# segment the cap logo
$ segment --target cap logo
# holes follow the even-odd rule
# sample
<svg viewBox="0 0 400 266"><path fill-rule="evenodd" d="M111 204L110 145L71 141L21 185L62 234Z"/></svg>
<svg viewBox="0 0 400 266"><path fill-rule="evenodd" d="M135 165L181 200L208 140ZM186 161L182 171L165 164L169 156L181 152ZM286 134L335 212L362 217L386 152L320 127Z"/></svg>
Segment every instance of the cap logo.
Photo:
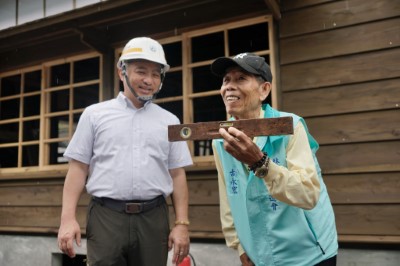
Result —
<svg viewBox="0 0 400 266"><path fill-rule="evenodd" d="M157 50L155 46L151 45L153 46L150 46L150 50L153 52L157 52L155 51Z"/></svg>
<svg viewBox="0 0 400 266"><path fill-rule="evenodd" d="M246 55L247 57L247 53L242 53L237 55L233 58L235 59L239 59L237 58L243 59Z"/></svg>

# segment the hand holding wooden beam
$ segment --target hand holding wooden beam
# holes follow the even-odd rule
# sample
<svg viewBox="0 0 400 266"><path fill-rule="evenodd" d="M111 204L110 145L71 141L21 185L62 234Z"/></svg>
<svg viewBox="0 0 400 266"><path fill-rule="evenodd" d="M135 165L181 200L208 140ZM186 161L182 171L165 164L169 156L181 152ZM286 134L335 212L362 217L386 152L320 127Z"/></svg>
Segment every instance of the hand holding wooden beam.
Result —
<svg viewBox="0 0 400 266"><path fill-rule="evenodd" d="M219 132L219 128L225 128L234 127L244 132L248 136L252 138L256 136L286 135L293 134L293 121L292 117L280 117L278 118L269 118L247 119L223 121L203 122L187 124L172 125L168 126L168 137L169 141L202 140L206 140L222 138Z"/></svg>

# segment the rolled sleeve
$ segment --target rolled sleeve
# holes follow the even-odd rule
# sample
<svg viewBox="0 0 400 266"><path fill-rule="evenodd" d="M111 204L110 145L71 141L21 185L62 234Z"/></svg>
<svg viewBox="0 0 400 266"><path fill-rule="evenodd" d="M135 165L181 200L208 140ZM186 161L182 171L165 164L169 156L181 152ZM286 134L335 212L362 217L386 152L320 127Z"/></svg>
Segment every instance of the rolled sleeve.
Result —
<svg viewBox="0 0 400 266"><path fill-rule="evenodd" d="M75 132L71 140L68 145L66 150L63 156L69 160L73 159L84 163L89 164L93 153L94 137L93 125L91 119L90 112L87 108L82 114L80 118Z"/></svg>
<svg viewBox="0 0 400 266"><path fill-rule="evenodd" d="M276 164L271 159L268 175L264 178L271 195L277 199L290 205L305 209L312 209L318 202L320 191L320 184L313 157L312 152L309 146L308 141L307 134L302 123L298 123L293 136L291 136L287 147L287 168Z"/></svg>

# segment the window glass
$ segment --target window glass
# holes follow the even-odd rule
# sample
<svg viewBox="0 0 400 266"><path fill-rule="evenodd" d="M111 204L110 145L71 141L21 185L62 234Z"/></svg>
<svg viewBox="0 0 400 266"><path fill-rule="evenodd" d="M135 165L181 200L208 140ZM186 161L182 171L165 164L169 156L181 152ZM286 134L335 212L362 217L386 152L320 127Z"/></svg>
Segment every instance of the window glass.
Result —
<svg viewBox="0 0 400 266"><path fill-rule="evenodd" d="M193 74L193 92L196 93L196 92L211 91L219 90L221 86L222 82L222 79L218 77L213 74L212 73L208 64L207 66L197 67L192 70Z"/></svg>
<svg viewBox="0 0 400 266"><path fill-rule="evenodd" d="M24 92L28 92L39 91L41 88L41 72L42 71L38 70L36 71L25 73L24 78Z"/></svg>
<svg viewBox="0 0 400 266"><path fill-rule="evenodd" d="M226 113L224 104L221 95L212 96L197 98L193 99L194 117L194 122L220 121L226 120Z"/></svg>
<svg viewBox="0 0 400 266"><path fill-rule="evenodd" d="M74 62L74 83L82 82L91 80L95 80L99 79L99 57L94 57L96 58L91 58L79 61Z"/></svg>
<svg viewBox="0 0 400 266"><path fill-rule="evenodd" d="M65 64L53 66L50 70L50 86L53 87L59 86L66 85L70 83L70 63L65 63Z"/></svg>
<svg viewBox="0 0 400 266"><path fill-rule="evenodd" d="M19 94L20 93L21 81L21 75L13 75L15 76L3 77L1 80L1 92L0 97L2 97Z"/></svg>
<svg viewBox="0 0 400 266"><path fill-rule="evenodd" d="M175 96L181 96L182 94L182 72L178 71L179 72L168 72L164 80L162 88L158 94L157 97L158 98L170 97Z"/></svg>
<svg viewBox="0 0 400 266"><path fill-rule="evenodd" d="M197 156L206 156L213 155L212 144L212 140L202 140L198 141L194 141L194 155Z"/></svg>
<svg viewBox="0 0 400 266"><path fill-rule="evenodd" d="M1 124L0 126L1 130L0 139L0 144L7 143L13 143L18 142L19 124L20 123L7 123L5 124Z"/></svg>
<svg viewBox="0 0 400 266"><path fill-rule="evenodd" d="M64 111L68 110L69 108L69 90L61 90L59 91L54 91L50 93L51 97L50 95L51 102L50 103L50 108L51 112Z"/></svg>
<svg viewBox="0 0 400 266"><path fill-rule="evenodd" d="M0 120L10 119L19 117L19 112L20 100L18 99L12 99L10 100L4 100L0 102Z"/></svg>
<svg viewBox="0 0 400 266"><path fill-rule="evenodd" d="M26 141L39 140L39 135L40 121L38 120L31 120L29 121L24 121L23 124L23 141Z"/></svg>
<svg viewBox="0 0 400 266"><path fill-rule="evenodd" d="M55 116L57 117L52 117L48 120L50 120L50 138L55 138L68 137L68 130L69 116Z"/></svg>
<svg viewBox="0 0 400 266"><path fill-rule="evenodd" d="M181 42L174 42L176 43L163 44L163 48L165 53L165 55L167 62L171 67L175 67L183 65L182 64L182 47Z"/></svg>
<svg viewBox="0 0 400 266"><path fill-rule="evenodd" d="M234 55L245 52L253 52L258 51L265 50L269 49L268 34L268 24L266 23L257 24L228 30L229 46L230 55Z"/></svg>
<svg viewBox="0 0 400 266"><path fill-rule="evenodd" d="M37 115L41 114L40 113L40 95L33 95L35 96L24 97L23 102L24 102L23 115L25 117Z"/></svg>
<svg viewBox="0 0 400 266"><path fill-rule="evenodd" d="M75 109L84 108L92 104L99 102L99 85L97 84L92 84L94 85L83 86L74 88L74 95L73 104L74 104L73 108Z"/></svg>
<svg viewBox="0 0 400 266"><path fill-rule="evenodd" d="M1 148L0 146L0 168L15 167L19 166L18 165L18 147L7 147Z"/></svg>
<svg viewBox="0 0 400 266"><path fill-rule="evenodd" d="M196 62L200 61L211 60L224 55L224 37L223 32L216 32L218 33L213 33L205 35L192 38L192 52L191 50L192 58L192 62Z"/></svg>
<svg viewBox="0 0 400 266"><path fill-rule="evenodd" d="M39 145L29 145L27 146L23 146L22 153L22 166L24 167L33 166L37 166L39 163Z"/></svg>
<svg viewBox="0 0 400 266"><path fill-rule="evenodd" d="M222 121L226 121L226 113L224 105L222 99L220 95L215 96L196 98L193 100L194 116L194 122ZM211 140L203 140L201 141L194 141L194 156L201 156L212 155Z"/></svg>

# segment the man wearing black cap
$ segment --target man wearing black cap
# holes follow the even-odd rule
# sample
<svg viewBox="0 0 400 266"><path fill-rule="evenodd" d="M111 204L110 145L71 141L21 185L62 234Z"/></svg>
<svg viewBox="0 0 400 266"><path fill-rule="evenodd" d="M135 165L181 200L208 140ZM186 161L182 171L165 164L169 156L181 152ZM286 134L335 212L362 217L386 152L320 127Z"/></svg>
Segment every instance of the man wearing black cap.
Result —
<svg viewBox="0 0 400 266"><path fill-rule="evenodd" d="M238 250L242 265L294 265L299 266L322 265L326 266L335 265L338 246L334 214L315 154L318 148L318 144L308 131L305 121L297 115L276 110L263 103L271 91L272 73L264 58L250 53L242 53L232 58L222 57L215 60L211 66L212 72L223 79L220 91L228 114L234 119L268 118L289 116L293 117L294 134L283 136L262 136L251 139L243 132L233 127L227 129L221 128L220 133L224 138L213 140L214 155L218 172L221 223L227 245Z"/></svg>

